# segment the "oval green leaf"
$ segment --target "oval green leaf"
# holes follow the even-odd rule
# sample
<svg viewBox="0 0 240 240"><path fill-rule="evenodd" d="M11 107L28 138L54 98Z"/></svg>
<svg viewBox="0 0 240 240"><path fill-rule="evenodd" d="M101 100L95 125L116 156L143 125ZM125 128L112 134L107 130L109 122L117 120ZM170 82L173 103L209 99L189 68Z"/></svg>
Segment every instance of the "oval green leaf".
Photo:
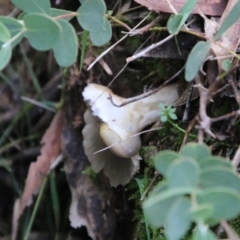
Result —
<svg viewBox="0 0 240 240"><path fill-rule="evenodd" d="M156 196L160 194L164 191L165 187L166 186L156 186L153 191L149 196L143 203L143 208L145 217L149 220L149 222L152 226L159 227L163 226L165 224L167 215L170 209L173 204L179 197L180 196L174 196L155 202L153 202L154 196Z"/></svg>
<svg viewBox="0 0 240 240"><path fill-rule="evenodd" d="M112 29L110 24L108 20L105 17L104 23L101 30L98 32L92 32L91 30L90 34L89 32L90 38L92 42L95 46L101 46L105 44L110 41L110 40L112 36Z"/></svg>
<svg viewBox="0 0 240 240"><path fill-rule="evenodd" d="M186 156L191 157L198 161L199 163L205 159L203 158L205 158L211 155L210 149L204 144L192 143L190 143L186 145L181 149L180 154L182 156Z"/></svg>
<svg viewBox="0 0 240 240"><path fill-rule="evenodd" d="M12 3L18 8L25 12L30 13L41 13L50 14L50 1L48 0L11 0Z"/></svg>
<svg viewBox="0 0 240 240"><path fill-rule="evenodd" d="M0 42L4 43L10 40L11 39L11 35L9 31L6 27L1 21L0 24Z"/></svg>
<svg viewBox="0 0 240 240"><path fill-rule="evenodd" d="M228 59L226 59L222 61L221 66L222 69L227 72L228 71L229 71L232 65L232 62Z"/></svg>
<svg viewBox="0 0 240 240"><path fill-rule="evenodd" d="M78 49L78 43L76 33L74 29L70 23L64 20L60 20L58 21L61 26L62 30L60 34L60 36L53 48L54 56L58 64L63 67L68 67L75 63L77 59Z"/></svg>
<svg viewBox="0 0 240 240"><path fill-rule="evenodd" d="M169 32L169 33L174 35L178 34L180 30L183 26L188 18L191 12L195 6L197 2L197 0L188 0L184 5L180 11L180 13L175 15L172 15L169 19L167 23L167 28Z"/></svg>
<svg viewBox="0 0 240 240"><path fill-rule="evenodd" d="M213 213L213 211L214 207L210 204L200 204L199 206L199 204L192 209L191 210L190 215L191 213L191 219L195 222L204 222L208 219L210 218Z"/></svg>
<svg viewBox="0 0 240 240"><path fill-rule="evenodd" d="M203 172L203 170L207 170L208 168L217 167L219 168L217 169L221 169L222 168L223 170L227 168L229 168L229 170L233 170L233 167L230 162L221 157L215 156L210 156L204 159L204 160L200 162L200 166L202 170Z"/></svg>
<svg viewBox="0 0 240 240"><path fill-rule="evenodd" d="M166 176L169 169L170 164L180 156L175 152L166 150L164 151L162 151L155 156L154 161L154 165L157 171L163 175L164 176Z"/></svg>
<svg viewBox="0 0 240 240"><path fill-rule="evenodd" d="M185 235L185 234L189 228L191 223L190 214L191 203L190 203L189 199L182 197L175 201L170 210L167 216L166 227L166 234L169 240L177 240L181 239L181 237Z"/></svg>
<svg viewBox="0 0 240 240"><path fill-rule="evenodd" d="M88 0L82 4L77 11L79 15L77 17L79 24L86 30L90 32L98 32L102 30L104 23L105 19L104 15L106 11L106 7L105 3L101 0Z"/></svg>
<svg viewBox="0 0 240 240"><path fill-rule="evenodd" d="M3 23L8 30L10 32L11 36L12 37L18 33L23 29L23 25L17 20L13 18L9 17L6 17L0 16L0 22ZM2 31L1 32L2 34Z"/></svg>
<svg viewBox="0 0 240 240"><path fill-rule="evenodd" d="M171 189L186 187L195 187L198 185L200 177L200 168L198 162L192 158L188 157L180 157L172 163L171 164L168 171L167 175L168 183L168 187Z"/></svg>
<svg viewBox="0 0 240 240"><path fill-rule="evenodd" d="M234 173L232 169L220 167L215 166L217 167L207 168L206 170L202 171L200 178L200 184L201 188L205 189L209 188L222 187L226 187L226 188L234 190L240 193L240 178Z"/></svg>
<svg viewBox="0 0 240 240"><path fill-rule="evenodd" d="M167 28L170 34L174 34L172 35L178 34L179 31L183 25L182 24L184 17L184 15L182 14L178 14L176 15L172 15L169 19L167 23Z"/></svg>
<svg viewBox="0 0 240 240"><path fill-rule="evenodd" d="M30 14L26 14L23 18L27 30L24 34L24 35L28 40L32 47L40 51L50 50L56 43L58 40L60 36L61 27L58 22L54 20L47 16L43 14L37 13L32 13Z"/></svg>
<svg viewBox="0 0 240 240"><path fill-rule="evenodd" d="M210 220L219 221L223 219L225 220L229 220L234 218L238 216L240 212L240 194L233 190L225 188L218 188L214 189L210 189L205 191L201 194L197 195L197 202L200 204L211 204L214 208Z"/></svg>
<svg viewBox="0 0 240 240"><path fill-rule="evenodd" d="M193 80L197 74L200 68L207 56L211 46L210 47L210 43L208 42L199 41L193 48L190 53L187 59L185 70L185 77L186 81L190 81L189 82Z"/></svg>

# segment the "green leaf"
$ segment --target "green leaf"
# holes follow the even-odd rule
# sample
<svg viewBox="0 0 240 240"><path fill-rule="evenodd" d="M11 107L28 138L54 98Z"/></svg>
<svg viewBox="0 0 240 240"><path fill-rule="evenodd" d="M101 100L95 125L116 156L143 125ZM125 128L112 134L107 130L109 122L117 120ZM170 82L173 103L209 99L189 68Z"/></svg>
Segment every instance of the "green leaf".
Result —
<svg viewBox="0 0 240 240"><path fill-rule="evenodd" d="M162 115L160 118L161 122L166 122L168 118L167 117L166 115Z"/></svg>
<svg viewBox="0 0 240 240"><path fill-rule="evenodd" d="M9 17L6 17L0 16L0 22L3 23L10 33L11 37L12 37L18 33L23 29L23 25L17 20L13 18ZM3 32L1 31L0 31L1 34Z"/></svg>
<svg viewBox="0 0 240 240"><path fill-rule="evenodd" d="M54 56L58 64L63 67L68 67L75 63L77 59L78 49L78 42L75 30L74 29L70 23L64 20L59 20L58 22L61 26L62 30L60 34L60 36L53 48Z"/></svg>
<svg viewBox="0 0 240 240"><path fill-rule="evenodd" d="M200 166L202 170L207 170L208 168L217 167L219 168L217 169L221 169L222 168L223 170L227 168L229 168L229 170L233 170L233 168L230 162L221 157L215 156L210 156L204 159L204 160L200 162Z"/></svg>
<svg viewBox="0 0 240 240"><path fill-rule="evenodd" d="M174 196L155 202L153 202L154 196L161 195L161 191L162 192L165 190L166 186L162 185L155 187L154 191L150 194L148 198L143 202L143 208L145 217L149 220L149 223L153 226L158 227L163 226L163 225L166 221L166 219L168 212L173 204L179 197L180 196Z"/></svg>
<svg viewBox="0 0 240 240"><path fill-rule="evenodd" d="M36 49L36 50L43 51L51 49L56 43L58 40L60 36L61 27L59 23L58 22L43 14L37 13L32 13L30 14L26 14L23 18L27 30L24 35L28 40L32 47Z"/></svg>
<svg viewBox="0 0 240 240"><path fill-rule="evenodd" d="M221 66L223 70L227 72L229 69L230 71L231 65L232 67L232 62L228 59L226 59L222 61Z"/></svg>
<svg viewBox="0 0 240 240"><path fill-rule="evenodd" d="M197 74L201 66L206 58L211 46L210 47L210 43L208 42L199 41L193 48L190 53L187 59L185 70L185 77L186 81L192 81Z"/></svg>
<svg viewBox="0 0 240 240"><path fill-rule="evenodd" d="M9 62L11 58L12 53L12 49L10 44L5 43L5 44L2 45L0 49L0 70L2 70Z"/></svg>
<svg viewBox="0 0 240 240"><path fill-rule="evenodd" d="M191 213L191 219L196 222L204 222L208 219L210 218L213 213L214 206L213 206L210 204L201 204L196 206L192 209L191 210L190 215Z"/></svg>
<svg viewBox="0 0 240 240"><path fill-rule="evenodd" d="M184 5L180 11L180 13L175 15L172 15L169 19L167 23L167 28L169 32L169 33L174 35L178 34L180 30L185 23L191 12L195 6L197 2L197 0L188 0Z"/></svg>
<svg viewBox="0 0 240 240"><path fill-rule="evenodd" d="M228 220L232 219L238 216L240 212L240 194L233 190L225 188L214 188L216 189L211 189L207 190L202 193L197 195L197 202L200 204L210 204L214 207L213 212L211 216L211 219L215 221L219 221L223 219Z"/></svg>
<svg viewBox="0 0 240 240"><path fill-rule="evenodd" d="M204 227L199 227L194 231L193 235L192 240L217 240L217 238L214 233L210 230L209 230L207 226L202 226Z"/></svg>
<svg viewBox="0 0 240 240"><path fill-rule="evenodd" d="M15 46L22 40L23 36L23 25L17 20L13 18L0 16L0 22L2 22L8 30L10 32L11 38L15 38L14 39L11 43L12 49Z"/></svg>
<svg viewBox="0 0 240 240"><path fill-rule="evenodd" d="M240 193L240 178L230 169L228 167L224 169L223 167L219 167L215 166L217 167L207 168L206 170L202 171L202 173L200 177L200 186L205 189L207 188L224 187L234 190Z"/></svg>
<svg viewBox="0 0 240 240"><path fill-rule="evenodd" d="M66 10L54 8L51 8L50 11L50 16L53 17L61 16L62 15L74 13L74 12ZM67 20L67 21L71 20L74 16L71 16L67 17L61 20Z"/></svg>
<svg viewBox="0 0 240 240"><path fill-rule="evenodd" d="M0 24L0 42L4 43L10 40L11 39L11 35L9 31L6 27L1 21Z"/></svg>
<svg viewBox="0 0 240 240"><path fill-rule="evenodd" d="M86 30L90 32L98 32L102 30L104 25L105 17L104 15L106 11L106 6L103 0L88 0L81 5L77 11L79 15L77 17L78 20L80 25Z"/></svg>
<svg viewBox="0 0 240 240"><path fill-rule="evenodd" d="M167 173L168 183L169 188L173 188L190 187L196 187L199 181L200 175L200 168L198 163L195 159L188 157L183 156L177 159L173 162L171 164Z"/></svg>
<svg viewBox="0 0 240 240"><path fill-rule="evenodd" d="M12 3L18 8L25 12L30 13L41 13L50 14L50 1L48 0L11 0Z"/></svg>
<svg viewBox="0 0 240 240"><path fill-rule="evenodd" d="M215 40L216 40L220 37L221 37L224 32L226 31L239 19L240 15L239 12L240 14L240 1L237 1L237 2L230 12L228 14L225 19L220 28L216 34L215 36Z"/></svg>
<svg viewBox="0 0 240 240"><path fill-rule="evenodd" d="M193 143L189 143L183 147L180 152L181 157L182 156L186 156L191 157L197 160L199 163L204 160L205 157L211 156L211 153L208 147L204 144Z"/></svg>
<svg viewBox="0 0 240 240"><path fill-rule="evenodd" d="M178 33L183 25L185 21L182 20L186 19L185 18L183 14L178 14L176 15L172 15L169 19L167 23L167 28L169 32L169 33L174 35L178 34ZM182 23L183 21L183 24Z"/></svg>
<svg viewBox="0 0 240 240"><path fill-rule="evenodd" d="M169 169L170 164L180 156L175 152L166 150L164 151L162 151L155 156L154 161L154 165L157 171L163 175L166 176L167 173Z"/></svg>
<svg viewBox="0 0 240 240"><path fill-rule="evenodd" d="M179 240L186 233L189 228L191 223L190 214L190 210L191 204L189 200L186 198L182 197L175 201L174 203L171 207L171 208L167 216L166 227L166 234L169 240Z"/></svg>
<svg viewBox="0 0 240 240"><path fill-rule="evenodd" d="M112 29L110 24L108 20L105 17L104 22L104 23L101 30L97 32L92 32L92 31L88 34L90 34L90 38L92 42L95 46L101 46L105 44L110 41L110 40L112 36Z"/></svg>
<svg viewBox="0 0 240 240"><path fill-rule="evenodd" d="M189 194L198 194L202 192L202 190L198 188L188 187L180 187L182 188L174 189L170 189L166 188L166 190L160 192L160 194L157 194L157 193L152 196L151 197L151 202L149 202L145 205L147 206L151 206L149 205L155 204L160 201L162 201L169 198L182 195Z"/></svg>
<svg viewBox="0 0 240 240"><path fill-rule="evenodd" d="M197 3L197 0L188 0L184 5L180 11L180 13L185 14L189 14L190 16L190 14Z"/></svg>

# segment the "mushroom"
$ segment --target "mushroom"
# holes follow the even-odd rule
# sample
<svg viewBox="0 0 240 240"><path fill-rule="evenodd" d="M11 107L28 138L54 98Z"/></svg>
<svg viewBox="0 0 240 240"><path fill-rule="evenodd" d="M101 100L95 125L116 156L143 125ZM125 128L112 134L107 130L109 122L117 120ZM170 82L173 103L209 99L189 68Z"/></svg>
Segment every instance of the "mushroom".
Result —
<svg viewBox="0 0 240 240"><path fill-rule="evenodd" d="M164 87L153 95L149 96L120 107L117 106L127 101L130 101L134 99L132 98L125 99L115 94L107 87L97 84L90 83L83 91L83 97L90 109L85 112L84 116L85 124L86 124L83 130L83 144L85 152L91 164L93 170L96 172L103 170L105 174L109 179L111 185L116 186L120 184L124 185L129 182L133 174L138 170L140 157L139 152L141 145L140 135L134 136L144 128L150 124L156 122L159 118L159 103L166 105L173 104L179 99L179 84L172 84ZM95 154L93 154L99 150L106 148L106 146L110 147L106 150ZM110 95L112 100L110 102Z"/></svg>

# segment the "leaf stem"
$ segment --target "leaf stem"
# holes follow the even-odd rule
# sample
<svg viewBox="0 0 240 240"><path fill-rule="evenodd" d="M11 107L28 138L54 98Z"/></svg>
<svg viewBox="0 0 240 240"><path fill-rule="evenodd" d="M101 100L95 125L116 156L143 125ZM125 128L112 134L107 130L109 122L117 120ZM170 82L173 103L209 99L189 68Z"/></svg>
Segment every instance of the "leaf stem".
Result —
<svg viewBox="0 0 240 240"><path fill-rule="evenodd" d="M69 13L58 16L53 17L53 19L58 20L58 19L62 19L72 17L78 16L78 13L76 12L73 12Z"/></svg>

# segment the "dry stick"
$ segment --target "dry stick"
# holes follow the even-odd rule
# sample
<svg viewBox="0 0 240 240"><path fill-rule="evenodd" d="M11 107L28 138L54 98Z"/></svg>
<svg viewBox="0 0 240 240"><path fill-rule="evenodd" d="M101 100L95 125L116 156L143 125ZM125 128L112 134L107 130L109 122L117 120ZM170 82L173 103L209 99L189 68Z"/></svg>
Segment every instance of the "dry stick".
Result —
<svg viewBox="0 0 240 240"><path fill-rule="evenodd" d="M188 95L185 108L184 111L182 119L182 122L186 122L188 121L188 117L190 109L190 104L192 96L193 90L193 85L191 82L191 86L190 86Z"/></svg>
<svg viewBox="0 0 240 240"><path fill-rule="evenodd" d="M212 118L210 119L211 123L212 123L226 119L237 115L240 115L240 110L236 110L238 111L234 111L230 113L224 115L214 118Z"/></svg>
<svg viewBox="0 0 240 240"><path fill-rule="evenodd" d="M111 87L110 86L117 78L121 73L125 70L129 63L126 63L122 68L110 82L107 86L107 87ZM136 51L136 52L144 46L146 42L150 39L152 35L150 35L147 39ZM93 103L95 103L102 95L106 90L104 90L94 101Z"/></svg>
<svg viewBox="0 0 240 240"><path fill-rule="evenodd" d="M137 59L141 57L144 57L146 54L148 52L159 46L173 38L176 35L169 35L169 36L162 40L149 46L149 47L138 53L132 56L127 58L126 61L129 62L130 62Z"/></svg>
<svg viewBox="0 0 240 240"><path fill-rule="evenodd" d="M142 94L139 96L132 98L131 99L131 100L126 101L119 105L117 105L114 103L111 95L109 95L109 98L108 98L115 107L122 107L136 101L143 99L152 95L159 91L161 89L168 84L175 78L184 70L185 66L183 66L179 71L167 80L159 87L155 89L144 94Z"/></svg>
<svg viewBox="0 0 240 240"><path fill-rule="evenodd" d="M231 163L232 163L232 165L236 168L237 168L240 162L240 145L237 150Z"/></svg>
<svg viewBox="0 0 240 240"><path fill-rule="evenodd" d="M143 34L145 32L149 31L149 29L155 25L161 18L161 16L158 16L157 18L152 21L152 22L141 28L137 29L136 29L133 31L127 32L123 32L123 31L121 32L130 36L133 36L139 34Z"/></svg>
<svg viewBox="0 0 240 240"><path fill-rule="evenodd" d="M157 171L155 171L155 173L154 177L151 182L147 188L144 192L140 199L140 201L143 201L146 195L151 188L155 182L157 178L159 175Z"/></svg>
<svg viewBox="0 0 240 240"><path fill-rule="evenodd" d="M116 79L125 69L128 65L130 63L126 63L123 67L116 75L107 86L108 88ZM135 52L139 51L139 49L140 49L144 46L147 41L148 43L148 40L152 37L152 33L146 40L145 42L144 40L144 43L140 45L140 48L139 46Z"/></svg>
<svg viewBox="0 0 240 240"><path fill-rule="evenodd" d="M120 25L124 27L129 31L133 30L128 26L128 25L114 17L110 15L106 14L105 15L106 17L112 20Z"/></svg>
<svg viewBox="0 0 240 240"><path fill-rule="evenodd" d="M89 66L87 70L89 71L99 60L109 52L117 45L126 38L129 36L127 35L124 36L119 40L111 46L97 57ZM151 11L148 15L147 13L147 16L134 27L130 32L134 31L139 26L148 18L151 13Z"/></svg>
<svg viewBox="0 0 240 240"><path fill-rule="evenodd" d="M124 141L129 139L140 135L144 133L148 133L149 132L159 130L163 128L161 127L157 127L159 128L155 128L143 131L139 133L137 133L131 136L117 142L107 147L97 151L92 154L96 154L104 151L114 146L119 144Z"/></svg>
<svg viewBox="0 0 240 240"><path fill-rule="evenodd" d="M197 83L196 87L198 87L200 98L199 105L200 103L199 110L199 118L200 116L199 122L199 126L196 127L199 129L199 142L201 142L203 141L203 137L204 135L202 131L203 131L209 135L214 138L216 138L212 131L210 130L211 122L211 118L207 115L206 110L207 105L209 97L208 93L208 89L204 88L200 80L199 75L197 75L195 79L196 83Z"/></svg>
<svg viewBox="0 0 240 240"><path fill-rule="evenodd" d="M228 223L224 220L222 220L221 223L221 227L223 228L227 235L229 239L234 240L240 240L239 236L237 234Z"/></svg>
<svg viewBox="0 0 240 240"><path fill-rule="evenodd" d="M225 85L214 92L213 91L212 96L214 96L226 89L229 85L229 83L225 84Z"/></svg>
<svg viewBox="0 0 240 240"><path fill-rule="evenodd" d="M237 102L239 106L240 104L240 98L237 87L233 80L229 79L231 80L228 81L232 88L234 93L235 99Z"/></svg>
<svg viewBox="0 0 240 240"><path fill-rule="evenodd" d="M188 137L190 133L190 132L195 124L196 120L197 122L198 115L198 113L191 121L188 126L185 133L182 143L180 149L182 149L182 148L186 143Z"/></svg>
<svg viewBox="0 0 240 240"><path fill-rule="evenodd" d="M155 43L151 45L147 48L140 52L132 56L127 58L126 61L129 62L130 62L141 57L143 57L147 54L146 53L161 45L169 40L175 36L176 35L169 35L169 36L159 42ZM189 24L191 24L191 22L190 22L182 29L188 30L186 29Z"/></svg>

